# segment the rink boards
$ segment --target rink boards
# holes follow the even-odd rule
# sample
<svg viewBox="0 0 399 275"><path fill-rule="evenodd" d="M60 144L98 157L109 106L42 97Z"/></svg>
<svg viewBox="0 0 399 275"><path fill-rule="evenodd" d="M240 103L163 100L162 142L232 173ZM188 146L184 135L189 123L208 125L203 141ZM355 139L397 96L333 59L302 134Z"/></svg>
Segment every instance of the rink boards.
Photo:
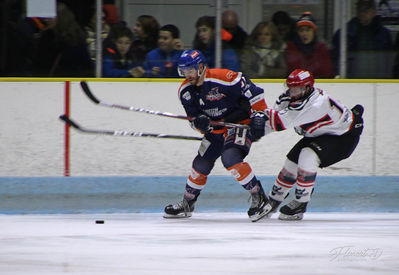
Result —
<svg viewBox="0 0 399 275"><path fill-rule="evenodd" d="M0 177L0 214L33 214L98 213L141 213L162 212L165 205L181 199L186 181L186 177L161 176L163 177L23 177ZM308 208L308 212L399 212L399 177L387 176L369 177L347 176L338 177L326 176L321 176L317 178L312 200ZM248 193L230 176L209 176L207 185L198 200L196 207L196 212L239 212L248 210ZM259 177L267 193L270 189L276 177L268 176Z"/></svg>

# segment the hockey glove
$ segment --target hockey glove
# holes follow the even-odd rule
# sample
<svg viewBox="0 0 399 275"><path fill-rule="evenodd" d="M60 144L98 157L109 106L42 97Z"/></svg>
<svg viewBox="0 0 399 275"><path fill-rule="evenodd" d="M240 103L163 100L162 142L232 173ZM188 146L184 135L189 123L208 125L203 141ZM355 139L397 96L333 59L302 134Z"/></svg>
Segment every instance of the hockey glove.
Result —
<svg viewBox="0 0 399 275"><path fill-rule="evenodd" d="M265 134L265 124L269 119L267 115L263 112L256 112L251 115L250 124L250 131L253 137L257 140L264 136Z"/></svg>
<svg viewBox="0 0 399 275"><path fill-rule="evenodd" d="M208 133L212 131L213 129L213 128L210 124L210 119L208 116L204 115L199 115L193 120L193 124L195 128L204 133Z"/></svg>

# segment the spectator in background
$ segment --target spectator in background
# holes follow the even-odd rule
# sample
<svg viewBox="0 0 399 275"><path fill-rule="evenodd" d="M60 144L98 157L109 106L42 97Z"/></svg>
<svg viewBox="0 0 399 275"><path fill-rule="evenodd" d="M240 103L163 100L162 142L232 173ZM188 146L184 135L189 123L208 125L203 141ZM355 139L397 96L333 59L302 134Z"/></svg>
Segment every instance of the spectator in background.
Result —
<svg viewBox="0 0 399 275"><path fill-rule="evenodd" d="M180 40L180 32L178 28L174 25L169 24L161 27L158 40L158 45L159 47L151 51L147 54L145 63L144 64L145 76L150 77L179 77L177 69L177 62L181 55L183 51L182 46L183 46Z"/></svg>
<svg viewBox="0 0 399 275"><path fill-rule="evenodd" d="M393 48L391 36L389 30L382 25L380 18L377 14L376 5L374 0L358 0L356 6L358 14L347 23L347 48L348 52L347 73L347 78L385 78L390 75L391 69L386 65L391 62L392 58L389 54ZM340 47L340 29L334 34L332 43L333 45L332 55L338 73L338 67Z"/></svg>
<svg viewBox="0 0 399 275"><path fill-rule="evenodd" d="M312 73L315 78L333 78L334 76L333 66L329 50L326 44L318 40L317 33L317 28L315 21L310 12L304 12L296 23L297 29L297 33L294 37L293 41L287 43L286 55L288 71L290 72L298 68L309 71Z"/></svg>
<svg viewBox="0 0 399 275"><path fill-rule="evenodd" d="M60 1L57 5L57 16L52 21L47 29L43 31L39 40L37 51L35 55L34 64L35 74L38 76L77 77L88 76L93 76L93 68L85 42L85 34L75 19L74 15L68 7Z"/></svg>
<svg viewBox="0 0 399 275"><path fill-rule="evenodd" d="M195 37L193 44L193 48L200 50L206 58L208 67L211 68L215 68L215 17L207 16L201 16L197 21L195 26L197 31ZM222 67L228 69L235 71L240 71L238 58L236 52L231 48L226 45L225 40L222 43Z"/></svg>
<svg viewBox="0 0 399 275"><path fill-rule="evenodd" d="M3 16L0 21L0 50L0 76L32 76L32 71L33 60L36 53L39 39L43 31L48 28L48 18L24 17L24 3L21 1L4 1L0 3L0 10L2 10Z"/></svg>
<svg viewBox="0 0 399 275"><path fill-rule="evenodd" d="M240 54L240 51L243 49L245 41L248 36L247 32L243 30L243 28L239 26L239 21L238 16L236 12L231 10L227 10L222 13L222 27L232 35L231 39L226 44L235 50L237 54Z"/></svg>
<svg viewBox="0 0 399 275"><path fill-rule="evenodd" d="M295 35L296 31L296 23L295 21L287 12L283 11L276 11L272 16L272 21L275 25L277 28L281 38L287 43L287 42L292 41Z"/></svg>
<svg viewBox="0 0 399 275"><path fill-rule="evenodd" d="M261 22L257 24L247 39L246 45L240 57L240 65L243 72L251 78L285 78L287 74L287 69L284 50L286 46L285 42L280 37L276 27L271 21L267 22Z"/></svg>
<svg viewBox="0 0 399 275"><path fill-rule="evenodd" d="M398 79L399 77L399 33L397 33L395 40L394 48L396 53L396 55L394 59L394 62L392 72L392 77L396 79Z"/></svg>
<svg viewBox="0 0 399 275"><path fill-rule="evenodd" d="M111 31L112 35L110 35L113 46L104 49L103 66L103 77L140 77L144 75L144 69L141 67L142 63L136 59L131 46L133 42L133 34L131 30L127 27L120 25L114 25Z"/></svg>
<svg viewBox="0 0 399 275"><path fill-rule="evenodd" d="M158 46L157 44L160 26L157 20L153 16L149 15L142 15L137 18L135 27L133 29L136 38L133 42L132 46L136 54L136 58L142 62L144 62L146 54Z"/></svg>
<svg viewBox="0 0 399 275"><path fill-rule="evenodd" d="M91 19L88 25L84 27L84 29L86 33L86 41L88 50L92 61L95 62L96 58L96 13L94 9L92 11ZM101 36L103 41L107 38L110 31L111 27L106 21L106 13L104 9L103 8L102 15L102 23L101 21L102 27L102 31Z"/></svg>

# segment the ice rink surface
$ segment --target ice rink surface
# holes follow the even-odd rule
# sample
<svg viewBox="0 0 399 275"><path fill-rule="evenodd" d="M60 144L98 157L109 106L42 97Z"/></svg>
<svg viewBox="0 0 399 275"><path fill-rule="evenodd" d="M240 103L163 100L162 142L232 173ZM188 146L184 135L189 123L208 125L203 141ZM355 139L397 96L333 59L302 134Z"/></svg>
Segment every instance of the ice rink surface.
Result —
<svg viewBox="0 0 399 275"><path fill-rule="evenodd" d="M195 213L191 219L164 219L161 213L103 214L0 215L0 274L150 274L295 274L399 274L399 213L307 213L304 220L291 222L278 220L276 214L270 218L256 223L251 223L245 213L221 212ZM105 224L96 224L95 220L103 220Z"/></svg>
<svg viewBox="0 0 399 275"><path fill-rule="evenodd" d="M38 178L16 177L0 177L0 274L168 274L227 274L399 274L399 177L319 177L316 189L303 221L279 221L276 214L269 219L253 223L247 218L248 194L230 177L210 177L196 205L196 211L191 219L163 219L162 214L164 206L182 198L186 177L44 177ZM275 177L259 177L266 191L270 189ZM105 224L96 224L95 220L103 220Z"/></svg>

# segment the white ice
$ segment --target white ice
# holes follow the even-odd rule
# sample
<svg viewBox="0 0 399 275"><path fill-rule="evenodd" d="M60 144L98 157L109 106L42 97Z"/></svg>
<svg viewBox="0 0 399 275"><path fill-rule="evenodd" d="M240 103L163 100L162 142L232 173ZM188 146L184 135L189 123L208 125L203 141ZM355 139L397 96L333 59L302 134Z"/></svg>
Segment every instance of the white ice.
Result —
<svg viewBox="0 0 399 275"><path fill-rule="evenodd" d="M256 223L250 222L245 213L195 213L191 219L164 219L160 213L108 214L84 214L26 215L0 215L0 274L58 274L62 273L81 274L250 274L399 274L399 213L310 213L305 214L305 220L292 222L278 220L276 216ZM105 224L96 224L94 220L104 220Z"/></svg>

